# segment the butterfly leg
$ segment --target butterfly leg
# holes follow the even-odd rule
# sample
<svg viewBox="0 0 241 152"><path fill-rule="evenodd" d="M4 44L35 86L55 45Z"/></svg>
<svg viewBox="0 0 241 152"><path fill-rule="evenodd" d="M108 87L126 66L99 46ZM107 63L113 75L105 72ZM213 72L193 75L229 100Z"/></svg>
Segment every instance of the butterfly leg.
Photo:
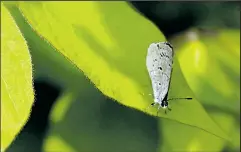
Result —
<svg viewBox="0 0 241 152"><path fill-rule="evenodd" d="M158 117L159 110L161 107L160 105L157 110L157 115Z"/></svg>
<svg viewBox="0 0 241 152"><path fill-rule="evenodd" d="M170 112L172 109L168 107L167 108ZM167 110L165 108L165 114L167 114Z"/></svg>
<svg viewBox="0 0 241 152"><path fill-rule="evenodd" d="M150 107L151 106L155 106L156 103L152 102L154 103L150 103L152 104L148 106L145 111L147 111Z"/></svg>

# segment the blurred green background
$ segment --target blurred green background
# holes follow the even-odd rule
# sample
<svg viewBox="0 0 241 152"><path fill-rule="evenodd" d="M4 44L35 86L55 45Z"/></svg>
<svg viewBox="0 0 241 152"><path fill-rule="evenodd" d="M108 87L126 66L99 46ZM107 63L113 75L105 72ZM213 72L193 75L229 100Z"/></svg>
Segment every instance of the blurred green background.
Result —
<svg viewBox="0 0 241 152"><path fill-rule="evenodd" d="M43 39L29 27L17 7L7 7L10 12L28 44L32 58L34 79L35 101L29 119L26 124L6 151L10 152L31 151L37 152L42 151L89 151L93 152L106 151L118 151L122 152L131 151L149 152L164 151L240 151L240 5L236 2L123 2L128 4L131 9L126 9L128 11L132 9L152 22L174 46L175 51L184 79L196 98L204 108L210 118L227 134L231 141L220 138L197 127L162 117L160 118L148 115L139 109L129 108L104 95L98 88L98 83L93 84L81 70L67 59L55 51L55 45L49 43ZM109 29L121 30L122 25L131 29L140 28L137 24L131 24L139 21L124 20L129 12L121 12L125 9L109 9L107 4L102 10L107 10L106 21L113 14L125 21L123 25L113 24ZM83 27L77 27L85 42L96 41L88 30ZM89 20L98 20L85 12L88 8L82 11ZM176 81L174 88L182 89L182 82ZM147 38L156 31L149 29L142 29L144 33L152 33ZM58 12L53 12L52 17L61 20L58 16ZM92 48L101 50L101 46L96 43ZM175 97L184 96L180 93L174 93ZM137 78L137 82L143 80L145 78ZM93 28L100 28L93 23ZM178 111L178 108L173 108L173 111ZM150 23L143 23L148 27ZM156 36L156 40L163 37ZM130 78L132 73L127 73ZM140 38L140 45L143 43ZM115 56L122 56L122 53ZM79 14L75 14L77 19ZM110 57L111 62L114 57ZM129 53L133 55L142 55Z"/></svg>

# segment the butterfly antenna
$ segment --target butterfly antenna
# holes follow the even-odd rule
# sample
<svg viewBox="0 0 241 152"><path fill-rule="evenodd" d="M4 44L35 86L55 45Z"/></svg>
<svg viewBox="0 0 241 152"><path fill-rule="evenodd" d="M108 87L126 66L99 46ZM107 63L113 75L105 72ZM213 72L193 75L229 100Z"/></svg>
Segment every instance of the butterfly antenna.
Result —
<svg viewBox="0 0 241 152"><path fill-rule="evenodd" d="M183 99L188 100L192 100L192 98L170 98L172 99L168 99L167 101L172 100L178 100Z"/></svg>

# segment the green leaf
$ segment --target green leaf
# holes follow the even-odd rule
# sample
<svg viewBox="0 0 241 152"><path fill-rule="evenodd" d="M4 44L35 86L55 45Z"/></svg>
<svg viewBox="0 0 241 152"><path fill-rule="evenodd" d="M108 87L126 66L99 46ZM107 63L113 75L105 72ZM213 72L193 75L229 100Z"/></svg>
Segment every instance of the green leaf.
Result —
<svg viewBox="0 0 241 152"><path fill-rule="evenodd" d="M38 33L45 38L62 54L83 71L85 75L89 78L102 93L116 100L124 105L143 111L153 102L153 98L146 95L152 91L149 77L145 66L145 62L147 47L153 42L164 41L165 39L158 29L134 11L124 2L63 2L59 3L51 2L46 3L42 2L24 2L19 4L19 7L28 21L34 29ZM198 127L206 131L217 135L224 138L228 138L222 130L212 121L203 108L196 99L190 101L179 101L171 103L174 109L168 116L161 112L160 116L178 121L182 123ZM170 91L170 97L184 97L189 96L195 98L192 92L186 83L183 77L177 60L175 59L173 74ZM151 110L146 112L152 115L156 115L156 111ZM63 72L63 74L68 74L68 72Z"/></svg>
<svg viewBox="0 0 241 152"><path fill-rule="evenodd" d="M26 122L29 116L30 112L34 99L34 94L32 82L32 69L31 58L26 43L14 21L10 14L2 3L1 4L1 41L1 103L1 151L3 151L9 146L21 129Z"/></svg>
<svg viewBox="0 0 241 152"><path fill-rule="evenodd" d="M18 8L14 5L10 5L9 2L5 2L5 3L7 7L10 12L28 44L32 59L32 61L34 68L34 78L37 79L43 79L49 83L60 86L62 88L68 87L70 86L74 88L78 88L81 84L78 80L83 77L82 73L61 54L58 52L54 46L50 45L50 43L38 35L31 27L22 15Z"/></svg>
<svg viewBox="0 0 241 152"><path fill-rule="evenodd" d="M150 43L157 41L165 41L164 37L157 28L153 26L151 22L145 19L137 13L124 2L74 2L68 3L64 2L58 3L53 2L47 3L30 3L21 3L20 8L24 15L35 30L42 35L59 51L87 75L94 84L105 94L120 101L125 105L139 109L142 109L148 105L142 98L143 89L149 82L148 74L146 70L145 63L146 50ZM116 11L117 7L122 14L116 13L114 14L110 12ZM132 24L125 24L128 22L126 21L134 23ZM127 35L130 30L132 33ZM42 18L43 13L45 17Z"/></svg>
<svg viewBox="0 0 241 152"><path fill-rule="evenodd" d="M240 110L240 64L239 47L240 41L239 30L234 30L224 29L226 30L210 31L202 31L192 30L181 36L180 36L173 40L178 43L177 55L180 62L181 68L184 72L184 75L190 87L194 91L195 95L204 106L213 119L231 138L232 143L224 143L229 146L237 149L240 139L231 134L237 134L240 132L235 131L240 122L239 120ZM221 145L219 144L214 144L217 140L210 137L206 139L213 139L208 143L213 143L213 145ZM199 141L204 144L204 146L207 141ZM222 148L216 147L217 150ZM231 122L228 120L233 119ZM216 148L215 147L208 147L210 148Z"/></svg>
<svg viewBox="0 0 241 152"><path fill-rule="evenodd" d="M216 151L214 152L222 151L227 143L225 141L199 129L171 121L165 120L160 120L159 124L160 126L160 135L162 140L160 140L159 145L160 145L159 150L160 152L163 151ZM216 112L211 114L215 119L215 121L218 121L222 124L220 125L226 132L231 133L234 128L235 120L232 116L224 113L216 113Z"/></svg>
<svg viewBox="0 0 241 152"><path fill-rule="evenodd" d="M79 91L71 90L66 90L64 94L59 99L53 109L51 119L52 121L49 132L46 137L44 147L45 151L79 151L89 149L93 149L98 150L107 148L114 150L121 143L119 150L124 145L128 145L127 149L136 149L138 152L144 149L153 151L157 148L156 142L158 139L156 118L149 117L140 112L132 110L116 104L102 96L89 82L84 75L70 64L62 55L55 53L55 49L42 39L38 37L26 23L16 8L10 8L11 12L16 20L30 47L30 51L32 56L36 74L37 71L37 76L39 77L47 76L47 80L54 81L54 83L64 83L63 87L69 87L74 88ZM92 110L99 107L105 107L104 110L113 113L114 110L116 114L111 117L106 116L101 118L97 117L89 117L94 111ZM82 124L91 125L93 121L98 124L108 124L109 129L114 131L110 132L101 133L102 129L99 129L100 126L86 127ZM88 144L76 144L76 140L82 143L86 143L85 139L92 139L90 143L95 144L101 143L109 146L93 147ZM82 135L81 130L89 132L97 132L99 136L93 135ZM88 111L87 115L80 116L79 111L84 111ZM92 98L96 93L99 98L98 101L95 101L96 97L93 100ZM113 138L113 132L114 132L115 138L112 143L109 139ZM89 97L79 97L82 93L84 96L89 95ZM89 122L83 122L83 120L91 119ZM116 119L116 116L120 116L124 118ZM121 124L121 127L116 126L116 123ZM84 102L89 102L93 102L87 105ZM147 122L143 126L143 120ZM135 128L129 127L127 126L135 126ZM122 116L126 114L126 118ZM133 124L133 120L137 121ZM118 133L122 133L119 137ZM66 133L66 130L71 130ZM91 89L87 89L90 87L91 85ZM78 92L82 90L84 92ZM79 128L77 130L73 128ZM127 137L130 140L126 140Z"/></svg>
<svg viewBox="0 0 241 152"><path fill-rule="evenodd" d="M171 85L169 89L169 98L182 97L193 97L193 99L191 100L178 100L170 101L171 106L173 110L172 111L168 113L168 116L164 115L165 118L175 120L182 123L189 125L196 128L197 127L218 137L223 137L221 138L229 139L229 138L225 132L212 120L198 100L195 97L195 96L192 91L187 84L179 66L179 63L176 59L176 62L174 61L172 78L171 83Z"/></svg>
<svg viewBox="0 0 241 152"><path fill-rule="evenodd" d="M180 44L182 40L187 41L179 45L177 50L177 54L180 64L181 68L188 83L190 87L194 92L196 96L201 102L210 107L215 107L228 112L239 114L240 108L239 109L240 101L240 63L239 50L240 39L238 35L240 31L236 30L220 30L217 32L209 32L209 34L202 33L197 31L191 31L189 32L181 38L177 38L176 42L178 39ZM226 32L226 36L222 35Z"/></svg>

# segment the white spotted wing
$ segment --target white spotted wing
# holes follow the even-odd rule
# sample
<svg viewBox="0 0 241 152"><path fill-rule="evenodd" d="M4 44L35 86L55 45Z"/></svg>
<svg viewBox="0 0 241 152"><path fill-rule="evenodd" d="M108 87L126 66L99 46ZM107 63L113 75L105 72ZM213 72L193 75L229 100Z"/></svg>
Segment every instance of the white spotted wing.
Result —
<svg viewBox="0 0 241 152"><path fill-rule="evenodd" d="M158 43L153 43L149 46L147 54L146 63L147 69L151 80L153 91L154 98L154 102L157 103L161 104L163 100L168 92L171 74L172 70L173 58L173 49L171 45L169 43L165 42L160 42Z"/></svg>

